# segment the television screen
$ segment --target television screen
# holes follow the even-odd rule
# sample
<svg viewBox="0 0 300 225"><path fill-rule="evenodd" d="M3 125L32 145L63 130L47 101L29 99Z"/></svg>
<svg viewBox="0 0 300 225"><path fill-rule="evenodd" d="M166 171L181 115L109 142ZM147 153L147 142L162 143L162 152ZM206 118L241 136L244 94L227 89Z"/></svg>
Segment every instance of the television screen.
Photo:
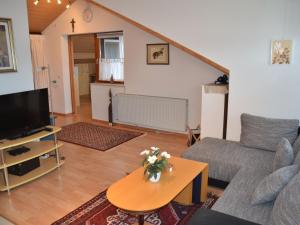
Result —
<svg viewBox="0 0 300 225"><path fill-rule="evenodd" d="M0 139L7 139L16 138L25 135L34 130L41 128L50 124L49 106L48 99L48 89L40 89L36 90L4 95L0 95Z"/></svg>

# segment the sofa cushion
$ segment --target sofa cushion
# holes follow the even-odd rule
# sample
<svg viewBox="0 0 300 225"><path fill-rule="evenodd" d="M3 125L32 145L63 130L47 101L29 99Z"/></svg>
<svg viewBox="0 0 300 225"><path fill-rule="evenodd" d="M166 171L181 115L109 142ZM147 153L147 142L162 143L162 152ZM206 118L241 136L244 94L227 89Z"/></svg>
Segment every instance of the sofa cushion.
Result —
<svg viewBox="0 0 300 225"><path fill-rule="evenodd" d="M300 173L298 173L285 187L280 193L277 198L274 205L270 220L269 225L299 225L300 223Z"/></svg>
<svg viewBox="0 0 300 225"><path fill-rule="evenodd" d="M230 182L242 166L243 167L255 167L272 173L272 165L275 154L273 152L256 149L250 149L241 145L239 142L229 141L213 138L204 138L201 143L197 143L192 146L185 152L181 156L185 158L202 162L207 162L209 165L209 177L212 178L228 182Z"/></svg>
<svg viewBox="0 0 300 225"><path fill-rule="evenodd" d="M230 215L253 222L261 224L267 224L272 211L273 202L257 205L252 205L251 202L252 194L260 182L269 174L267 171L259 169L255 169L255 167L251 168L243 168L239 171L225 190L223 194L219 199L213 206L212 209Z"/></svg>
<svg viewBox="0 0 300 225"><path fill-rule="evenodd" d="M297 165L293 165L291 166L283 167L264 178L258 185L255 189L255 190L252 196L251 204L253 205L260 204L268 202L275 200L277 196L280 192L287 184L297 173L299 169Z"/></svg>
<svg viewBox="0 0 300 225"><path fill-rule="evenodd" d="M244 146L252 148L257 148L272 151L276 151L276 147L282 137L288 138L289 142L293 144L297 137L298 132L299 120L285 119L277 119L267 118L255 116L248 114L241 114L241 136L240 141Z"/></svg>
<svg viewBox="0 0 300 225"><path fill-rule="evenodd" d="M294 154L293 149L290 143L286 138L282 138L278 144L277 147L277 149L273 163L273 171L275 171L283 167L284 167L288 166L292 164L294 160Z"/></svg>

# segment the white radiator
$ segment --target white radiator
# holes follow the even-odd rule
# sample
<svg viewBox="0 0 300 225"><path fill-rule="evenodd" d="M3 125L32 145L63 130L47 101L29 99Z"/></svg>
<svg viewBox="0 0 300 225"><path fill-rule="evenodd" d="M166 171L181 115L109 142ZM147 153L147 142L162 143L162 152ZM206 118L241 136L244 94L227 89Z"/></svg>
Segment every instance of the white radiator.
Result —
<svg viewBox="0 0 300 225"><path fill-rule="evenodd" d="M137 126L157 129L169 131L182 132L186 131L188 116L188 100L186 99L160 97L140 95L124 94L117 94L113 99L114 117L114 121L120 123L128 124Z"/></svg>
<svg viewBox="0 0 300 225"><path fill-rule="evenodd" d="M127 94L117 94L113 99L113 106L114 120L115 122L144 127L157 129L169 131L182 132L186 131L187 124L188 118L188 100L184 99L161 97L148 96Z"/></svg>

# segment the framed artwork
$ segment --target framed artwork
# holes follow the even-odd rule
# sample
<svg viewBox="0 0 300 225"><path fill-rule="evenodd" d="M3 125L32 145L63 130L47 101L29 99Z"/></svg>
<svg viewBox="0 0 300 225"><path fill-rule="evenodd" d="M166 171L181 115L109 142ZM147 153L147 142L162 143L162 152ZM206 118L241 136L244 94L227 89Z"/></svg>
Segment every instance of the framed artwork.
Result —
<svg viewBox="0 0 300 225"><path fill-rule="evenodd" d="M290 40L273 40L271 44L271 64L289 64L291 63L292 55L292 41Z"/></svg>
<svg viewBox="0 0 300 225"><path fill-rule="evenodd" d="M13 72L17 71L16 64L14 46L13 38L12 23L12 19L0 18L0 73L9 72Z"/></svg>
<svg viewBox="0 0 300 225"><path fill-rule="evenodd" d="M169 44L165 43L161 43L159 44L147 44L147 64L150 65L169 65Z"/></svg>

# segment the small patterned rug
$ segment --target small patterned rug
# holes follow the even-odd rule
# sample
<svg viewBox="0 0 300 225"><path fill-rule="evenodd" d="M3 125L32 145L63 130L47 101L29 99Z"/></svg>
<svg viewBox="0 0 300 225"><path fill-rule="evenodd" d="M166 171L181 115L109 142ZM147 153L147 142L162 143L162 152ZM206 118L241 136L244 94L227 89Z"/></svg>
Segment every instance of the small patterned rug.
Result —
<svg viewBox="0 0 300 225"><path fill-rule="evenodd" d="M63 127L61 132L59 132L58 137L59 140L91 148L102 151L105 151L121 144L139 136L143 134L143 133L113 128L101 126L89 123L83 122L80 122L69 125Z"/></svg>
<svg viewBox="0 0 300 225"><path fill-rule="evenodd" d="M52 225L131 225L138 222L137 218L133 215L128 214L122 210L115 207L107 200L106 195L106 191L104 191L83 205L78 208L59 220L53 223ZM189 206L181 205L175 202L172 202L156 211L155 213L152 213L145 216L145 221L153 225L183 225L187 223L198 208L211 208L218 198L217 196L209 194L208 198L206 202L199 205L193 205Z"/></svg>

